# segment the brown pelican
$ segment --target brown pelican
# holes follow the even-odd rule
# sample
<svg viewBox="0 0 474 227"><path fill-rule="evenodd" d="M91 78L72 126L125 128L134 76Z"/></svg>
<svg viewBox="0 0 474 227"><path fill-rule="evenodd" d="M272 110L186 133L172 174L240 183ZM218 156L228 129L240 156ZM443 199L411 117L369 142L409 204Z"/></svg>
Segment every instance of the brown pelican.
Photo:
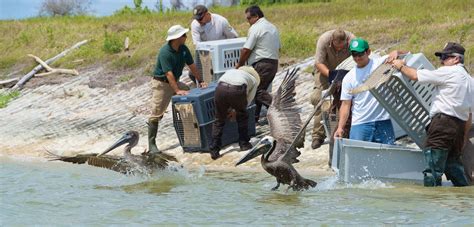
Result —
<svg viewBox="0 0 474 227"><path fill-rule="evenodd" d="M267 113L267 118L269 122L271 136L266 136L235 165L239 165L249 160L261 155L261 165L267 172L275 177L277 181L277 185L272 190L277 190L281 183L290 185L287 190L291 188L295 191L307 189L310 187L315 187L317 183L311 180L303 178L292 165L300 161L296 158L301 154L295 147L289 149L292 142L302 127L302 122L299 114L299 110L296 106L295 95L295 84L297 68L290 73L288 71L273 100L271 105Z"/></svg>
<svg viewBox="0 0 474 227"><path fill-rule="evenodd" d="M131 149L139 142L139 133L135 131L127 131L124 136L103 152L99 154L94 153L88 154L79 154L75 156L62 156L47 152L54 156L53 160L57 160L79 164L85 164L110 169L125 174L134 174L138 173L145 174L150 174L157 170L167 168L169 160L177 162L177 160L174 156L166 154L162 152L156 153L145 152L140 155L135 155L131 153ZM125 147L123 157L110 155L105 154L126 143L128 143Z"/></svg>

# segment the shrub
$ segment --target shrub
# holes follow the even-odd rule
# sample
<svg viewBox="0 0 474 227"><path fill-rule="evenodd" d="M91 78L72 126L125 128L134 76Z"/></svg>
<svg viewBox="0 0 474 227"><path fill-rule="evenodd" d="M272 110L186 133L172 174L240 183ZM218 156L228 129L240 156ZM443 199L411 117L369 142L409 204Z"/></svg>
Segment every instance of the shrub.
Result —
<svg viewBox="0 0 474 227"><path fill-rule="evenodd" d="M90 0L45 0L42 4L40 8L39 14L42 15L55 16L59 16L80 15L85 14L89 10L90 4Z"/></svg>
<svg viewBox="0 0 474 227"><path fill-rule="evenodd" d="M104 41L103 50L107 53L112 54L121 52L123 44L119 37L117 35L109 34L105 30Z"/></svg>

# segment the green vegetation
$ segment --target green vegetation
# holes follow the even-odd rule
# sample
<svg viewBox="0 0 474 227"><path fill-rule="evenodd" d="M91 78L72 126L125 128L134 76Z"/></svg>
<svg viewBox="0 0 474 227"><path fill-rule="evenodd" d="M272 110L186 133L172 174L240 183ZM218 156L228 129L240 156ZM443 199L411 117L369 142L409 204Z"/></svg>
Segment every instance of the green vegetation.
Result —
<svg viewBox="0 0 474 227"><path fill-rule="evenodd" d="M10 100L15 98L19 96L20 94L20 92L19 91L16 91L9 93L10 92L0 93L0 108L2 108L6 107Z"/></svg>
<svg viewBox="0 0 474 227"><path fill-rule="evenodd" d="M314 55L316 39L325 31L335 28L343 28L369 40L372 49L401 49L425 53L433 63L439 64L433 53L443 47L446 42L451 41L460 42L467 48L465 65L472 73L474 69L474 8L471 0L434 0L430 1L420 0L364 0L358 1L334 0L308 3L261 5L266 17L280 29L282 43L281 62L291 59L303 59ZM61 17L45 17L11 21L0 21L0 53L0 75L6 75L13 71L21 69L23 73L30 70L37 64L25 54L32 53L44 59L48 59L81 40L88 39L90 42L54 63L52 67L73 67L78 69L92 65L103 64L113 69L131 69L144 68L148 73L155 62L158 49L164 44L167 30L171 25L180 24L189 27L191 20L191 12L168 11L160 13L138 8L134 9L125 9L112 16L99 18L87 16ZM226 8L222 7L212 8L211 11L225 16L241 36L245 36L249 27L244 15L245 5ZM130 57L124 57L123 44L126 37L130 37ZM193 50L192 39L188 38L187 44Z"/></svg>

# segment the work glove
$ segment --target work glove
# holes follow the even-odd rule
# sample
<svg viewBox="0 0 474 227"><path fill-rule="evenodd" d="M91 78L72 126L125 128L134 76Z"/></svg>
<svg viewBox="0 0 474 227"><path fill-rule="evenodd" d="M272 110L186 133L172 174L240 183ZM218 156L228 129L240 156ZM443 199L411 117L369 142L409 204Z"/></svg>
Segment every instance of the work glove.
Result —
<svg viewBox="0 0 474 227"><path fill-rule="evenodd" d="M349 71L347 70L340 69L338 70L331 70L329 71L328 80L331 85L334 82L338 82L342 81L344 77Z"/></svg>

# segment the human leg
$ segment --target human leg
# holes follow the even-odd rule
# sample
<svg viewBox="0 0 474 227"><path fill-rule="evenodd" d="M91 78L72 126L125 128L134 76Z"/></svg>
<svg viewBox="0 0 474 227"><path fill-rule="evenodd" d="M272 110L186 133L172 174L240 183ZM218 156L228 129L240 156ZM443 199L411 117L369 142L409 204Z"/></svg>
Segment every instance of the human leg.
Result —
<svg viewBox="0 0 474 227"><path fill-rule="evenodd" d="M446 164L445 172L447 179L451 181L452 182L454 186L467 186L470 184L469 183L464 171L464 167L462 163L461 158L460 156L450 155L449 155L447 159Z"/></svg>
<svg viewBox="0 0 474 227"><path fill-rule="evenodd" d="M258 122L262 106L262 105L268 108L271 104L272 100L272 96L267 90L271 84L276 74L278 67L278 60L264 59L253 64L254 69L256 70L260 77L260 83L257 89L255 100L256 107L255 116L256 122Z"/></svg>
<svg viewBox="0 0 474 227"><path fill-rule="evenodd" d="M391 124L391 120L384 120L382 121L376 121L375 123L375 127L374 138L373 142L385 144L394 144L395 140L395 136L392 123Z"/></svg>
<svg viewBox="0 0 474 227"><path fill-rule="evenodd" d="M215 99L216 109L215 113L216 117L214 124L213 122L212 137L212 141L210 147L211 158L215 160L220 156L219 152L222 144L221 140L223 132L223 128L224 128L228 110L230 106L226 100L228 99L227 88L219 84L216 89L215 94Z"/></svg>
<svg viewBox="0 0 474 227"><path fill-rule="evenodd" d="M367 123L355 125L352 125L350 129L349 138L352 139L356 140L367 141L372 142L374 137L375 125L375 123L374 122L371 122Z"/></svg>
<svg viewBox="0 0 474 227"><path fill-rule="evenodd" d="M316 110L313 118L312 141L312 149L316 149L320 147L323 143L326 137L323 125L321 124L322 116L322 110L323 106ZM322 91L328 88L328 82L327 78L323 76L318 72L315 76L315 82L313 92L311 95L310 100L312 105L315 106L321 101L322 95Z"/></svg>
<svg viewBox="0 0 474 227"><path fill-rule="evenodd" d="M162 118L164 113L170 102L171 97L174 93L170 86L167 83L153 79L151 81L152 97L152 101L151 105L152 113L147 122L148 126L148 148L149 152L155 153L159 151L156 144L156 140L159 122Z"/></svg>

